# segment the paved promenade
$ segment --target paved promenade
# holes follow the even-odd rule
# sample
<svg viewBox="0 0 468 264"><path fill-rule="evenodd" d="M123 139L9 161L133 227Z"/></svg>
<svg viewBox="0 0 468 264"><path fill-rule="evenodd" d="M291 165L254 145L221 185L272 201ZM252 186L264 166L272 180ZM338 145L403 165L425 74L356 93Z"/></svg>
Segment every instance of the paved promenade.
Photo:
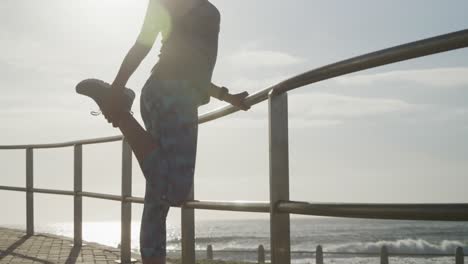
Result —
<svg viewBox="0 0 468 264"><path fill-rule="evenodd" d="M43 264L60 263L74 263L115 264L115 260L119 259L120 254L120 250L115 248L105 246L94 243L88 243L82 247L72 247L73 239L46 234L39 234L28 237L24 231L8 229L0 227L0 263L39 263ZM138 259L139 255L134 254L133 258ZM141 264L141 261L136 262Z"/></svg>

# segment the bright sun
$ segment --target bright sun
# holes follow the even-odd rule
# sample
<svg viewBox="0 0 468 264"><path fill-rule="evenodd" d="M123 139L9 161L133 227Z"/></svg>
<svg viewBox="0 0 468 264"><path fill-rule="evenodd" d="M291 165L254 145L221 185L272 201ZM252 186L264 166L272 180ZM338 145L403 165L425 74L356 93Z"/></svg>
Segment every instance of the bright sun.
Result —
<svg viewBox="0 0 468 264"><path fill-rule="evenodd" d="M144 13L144 11L147 5L147 1L123 0L83 0L74 2L78 9L79 9L85 13L87 18L91 20L98 21L106 20L112 23L120 21L127 18L137 16Z"/></svg>

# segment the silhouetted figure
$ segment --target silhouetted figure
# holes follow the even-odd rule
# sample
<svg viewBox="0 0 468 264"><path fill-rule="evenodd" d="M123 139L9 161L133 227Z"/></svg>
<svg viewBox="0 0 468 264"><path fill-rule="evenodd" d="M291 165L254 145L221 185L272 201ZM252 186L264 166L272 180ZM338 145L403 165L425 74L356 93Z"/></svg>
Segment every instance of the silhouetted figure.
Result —
<svg viewBox="0 0 468 264"><path fill-rule="evenodd" d="M244 100L248 93L230 94L225 87L219 87L211 83L211 79L217 56L220 13L208 0L150 0L143 25L137 40L126 56L112 85L95 79L85 80L77 85L77 92L89 96L94 99L109 122L120 129L132 148L146 179L146 188L140 236L140 250L143 263L165 263L166 249L166 216L171 205L180 205L188 196L192 188L196 156L198 123L198 107L209 102L210 95L245 110L249 109ZM135 95L130 89L125 88L127 81L151 49L159 32L162 34L163 42L159 60L142 90L141 97L141 113L146 130L133 118L130 111Z"/></svg>

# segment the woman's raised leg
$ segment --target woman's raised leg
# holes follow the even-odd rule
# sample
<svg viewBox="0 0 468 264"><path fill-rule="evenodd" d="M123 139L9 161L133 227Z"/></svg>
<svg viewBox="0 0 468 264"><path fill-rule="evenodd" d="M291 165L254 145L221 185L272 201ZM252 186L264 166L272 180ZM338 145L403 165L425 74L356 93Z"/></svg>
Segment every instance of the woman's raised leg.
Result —
<svg viewBox="0 0 468 264"><path fill-rule="evenodd" d="M124 112L121 117L118 124L119 128L129 144L141 166L145 158L154 150L159 147L157 142L150 133L146 131L130 113Z"/></svg>

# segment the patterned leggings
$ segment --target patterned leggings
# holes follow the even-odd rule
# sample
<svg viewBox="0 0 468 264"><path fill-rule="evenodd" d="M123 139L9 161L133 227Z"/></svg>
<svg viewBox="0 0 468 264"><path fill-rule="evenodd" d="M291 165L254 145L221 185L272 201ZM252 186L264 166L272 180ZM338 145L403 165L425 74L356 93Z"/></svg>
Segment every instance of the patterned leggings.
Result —
<svg viewBox="0 0 468 264"><path fill-rule="evenodd" d="M148 80L143 88L141 96L141 114L146 128L156 141L159 147L149 154L142 163L142 170L146 180L146 188L144 202L144 208L141 225L140 238L140 251L143 258L152 257L164 257L166 253L166 218L170 205L180 205L188 196L192 188L196 156L198 124L198 115L199 97L189 81L181 80L159 80L152 75Z"/></svg>

